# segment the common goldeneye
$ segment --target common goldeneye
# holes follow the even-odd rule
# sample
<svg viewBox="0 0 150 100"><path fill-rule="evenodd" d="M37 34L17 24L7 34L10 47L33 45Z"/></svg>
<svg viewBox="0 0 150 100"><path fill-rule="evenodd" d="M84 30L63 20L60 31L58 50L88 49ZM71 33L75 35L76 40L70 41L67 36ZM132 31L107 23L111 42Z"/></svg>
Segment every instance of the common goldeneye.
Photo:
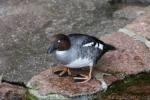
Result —
<svg viewBox="0 0 150 100"><path fill-rule="evenodd" d="M62 72L58 74L61 76L65 73L67 72L70 76L71 74L69 68L80 68L89 66L90 69L88 77L87 75L82 75L81 73L81 77L74 77L75 80L85 80L81 82L83 83L89 81L91 78L92 71L93 67L102 56L103 55L110 50L114 50L116 49L115 47L100 40L95 37L83 34L71 34L67 35L61 34L55 34L57 35L53 35L50 39L50 44L51 44L48 50L48 53L53 53L54 51L57 60L63 64L65 66L66 66Z"/></svg>

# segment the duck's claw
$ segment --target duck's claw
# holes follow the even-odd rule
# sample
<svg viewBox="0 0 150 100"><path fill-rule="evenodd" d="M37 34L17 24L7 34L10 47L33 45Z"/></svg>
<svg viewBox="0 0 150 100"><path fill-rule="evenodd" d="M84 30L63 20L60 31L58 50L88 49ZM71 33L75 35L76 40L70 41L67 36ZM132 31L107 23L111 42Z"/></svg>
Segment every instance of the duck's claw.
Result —
<svg viewBox="0 0 150 100"><path fill-rule="evenodd" d="M69 76L71 76L71 72L69 68L66 67L62 70L58 70L53 73L57 74L62 77Z"/></svg>
<svg viewBox="0 0 150 100"><path fill-rule="evenodd" d="M94 67L90 66L90 70L88 75L79 74L81 75L78 77L74 77L75 82L80 83L84 83L90 80L92 76L92 68Z"/></svg>
<svg viewBox="0 0 150 100"><path fill-rule="evenodd" d="M80 83L84 83L90 80L91 79L91 75L88 76L88 75L79 74L81 75L74 77L75 82Z"/></svg>

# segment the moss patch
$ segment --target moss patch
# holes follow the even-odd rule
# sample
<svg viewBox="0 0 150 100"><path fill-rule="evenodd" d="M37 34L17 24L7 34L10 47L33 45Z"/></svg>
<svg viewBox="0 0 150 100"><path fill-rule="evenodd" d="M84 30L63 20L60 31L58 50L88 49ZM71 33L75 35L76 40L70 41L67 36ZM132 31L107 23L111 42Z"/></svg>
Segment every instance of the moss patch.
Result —
<svg viewBox="0 0 150 100"><path fill-rule="evenodd" d="M107 91L101 94L101 97L104 99L108 96L112 94L112 93L116 93L127 92L127 88L131 86L137 86L143 84L150 83L150 73L139 73L141 74L127 76L124 80L119 81L115 82L110 86L109 87Z"/></svg>

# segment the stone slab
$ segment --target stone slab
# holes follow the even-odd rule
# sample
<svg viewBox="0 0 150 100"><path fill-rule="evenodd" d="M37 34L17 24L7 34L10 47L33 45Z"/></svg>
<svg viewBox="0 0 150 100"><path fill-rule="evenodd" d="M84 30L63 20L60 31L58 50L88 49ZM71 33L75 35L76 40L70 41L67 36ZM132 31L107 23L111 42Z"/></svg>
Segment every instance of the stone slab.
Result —
<svg viewBox="0 0 150 100"><path fill-rule="evenodd" d="M53 72L56 70L64 68L61 66L56 66L46 70L35 76L29 81L27 87L28 85L30 93L40 99L45 97L46 98L57 98L62 97L66 99L69 97L70 98L75 98L80 96L82 99L85 96L90 97L94 97L95 95L96 94L104 90L104 87L103 87L101 82L95 78L96 73L98 73L97 69L94 70L93 77L91 80L85 83L78 83L74 82L73 77L74 76L60 77ZM113 82L117 80L118 80L118 78L114 76L106 76L105 78L104 76L104 81L109 85ZM85 70L80 69L80 70L71 69L72 75L83 74L88 74L88 70L83 69Z"/></svg>
<svg viewBox="0 0 150 100"><path fill-rule="evenodd" d="M24 88L19 86L13 85L6 83L0 83L0 100L26 100L26 89L24 89Z"/></svg>
<svg viewBox="0 0 150 100"><path fill-rule="evenodd" d="M58 67L54 67L42 72L39 74L33 77L28 83L28 87L33 88L37 90L39 95L43 96L47 96L49 94L60 94L66 96L72 97L84 95L88 95L96 93L102 88L99 81L94 78L90 81L85 83L75 83L73 79L73 77L60 77L52 72L57 68L57 69L62 69L63 67L60 66L59 68ZM85 71L84 72L85 74Z"/></svg>
<svg viewBox="0 0 150 100"><path fill-rule="evenodd" d="M149 71L150 69L150 50L142 43L136 40L135 40L127 35L117 32L119 33L115 33L103 36L103 37L100 38L107 43L109 43L117 47L117 50L115 51L106 53L101 59L97 65L97 68L102 71L113 73L130 74L136 74L140 72L147 71Z"/></svg>

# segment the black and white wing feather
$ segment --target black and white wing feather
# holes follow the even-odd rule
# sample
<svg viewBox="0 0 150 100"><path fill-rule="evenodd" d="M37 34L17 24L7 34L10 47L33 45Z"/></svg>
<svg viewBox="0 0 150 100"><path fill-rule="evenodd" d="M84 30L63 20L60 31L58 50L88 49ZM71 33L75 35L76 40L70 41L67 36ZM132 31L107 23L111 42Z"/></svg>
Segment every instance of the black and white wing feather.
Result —
<svg viewBox="0 0 150 100"><path fill-rule="evenodd" d="M117 49L113 46L106 43L105 43L97 38L95 37L83 34L69 34L68 36L71 38L75 38L71 40L75 42L73 43L77 43L76 44L81 46L84 47L92 47L97 48L105 52L107 52L109 50L113 50Z"/></svg>
<svg viewBox="0 0 150 100"><path fill-rule="evenodd" d="M101 50L103 50L104 45L98 42L92 41L90 42L88 42L82 45L84 47L92 47L97 48Z"/></svg>

